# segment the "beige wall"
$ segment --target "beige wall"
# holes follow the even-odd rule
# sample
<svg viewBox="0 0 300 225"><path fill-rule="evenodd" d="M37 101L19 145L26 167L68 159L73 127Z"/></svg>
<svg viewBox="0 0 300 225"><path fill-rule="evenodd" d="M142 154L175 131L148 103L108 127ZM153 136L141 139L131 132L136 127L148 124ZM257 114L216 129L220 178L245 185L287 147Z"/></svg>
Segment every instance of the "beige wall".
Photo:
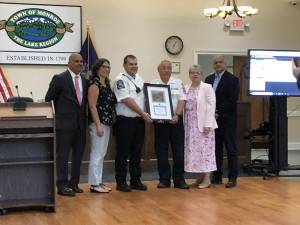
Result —
<svg viewBox="0 0 300 225"><path fill-rule="evenodd" d="M94 44L100 56L108 58L112 65L112 79L122 68L122 60L125 54L134 53L139 59L139 73L148 81L157 76L156 67L160 60L165 59L181 62L181 73L176 75L187 82L187 71L190 64L194 63L194 54L196 50L245 52L249 48L299 49L300 49L300 34L299 29L295 24L300 21L300 5L292 6L285 0L238 0L239 5L250 3L260 10L259 14L247 20L251 23L250 32L233 34L223 31L223 20L219 18L213 19L205 18L202 13L204 8L217 6L223 1L198 0L71 0L27 0L28 3L41 3L81 5L83 16L83 39L86 35L86 20L92 27L91 33ZM29 96L29 92L33 91L35 99L44 98L49 82L53 74L61 72L66 67L56 66L24 66L2 65L11 85L20 85L20 95ZM165 39L171 35L178 35L184 40L184 51L178 56L171 56L167 54L164 48ZM300 103L300 97L289 102L289 107L293 108ZM25 2L19 0L13 2ZM1 2L12 2L7 0Z"/></svg>
<svg viewBox="0 0 300 225"><path fill-rule="evenodd" d="M187 81L186 71L189 65L193 63L195 50L231 51L244 52L249 48L267 48L300 49L299 32L294 25L294 21L300 21L300 6L293 7L284 0L243 0L238 1L240 5L249 2L260 9L260 13L248 20L251 24L250 31L243 34L232 34L223 31L223 20L219 18L211 19L205 18L202 14L203 8L219 5L223 1L199 0L111 0L67 0L63 1L57 0L27 0L28 3L41 3L82 5L83 18L83 38L85 38L86 20L91 26L91 34L98 53L102 56L111 60L112 68L111 76L114 77L122 68L122 58L129 53L135 54L139 58L140 74L148 81L156 76L156 67L160 60L164 58L181 62L181 69L182 73L177 76ZM22 95L27 95L32 90L37 98L43 98L49 82L53 74L62 71L65 67L55 66L4 66L3 67L12 85L18 84L22 86L20 91ZM184 51L178 56L169 56L164 49L165 38L174 34L179 35L184 41ZM12 2L7 0L1 0L5 2ZM17 0L13 2L25 2Z"/></svg>

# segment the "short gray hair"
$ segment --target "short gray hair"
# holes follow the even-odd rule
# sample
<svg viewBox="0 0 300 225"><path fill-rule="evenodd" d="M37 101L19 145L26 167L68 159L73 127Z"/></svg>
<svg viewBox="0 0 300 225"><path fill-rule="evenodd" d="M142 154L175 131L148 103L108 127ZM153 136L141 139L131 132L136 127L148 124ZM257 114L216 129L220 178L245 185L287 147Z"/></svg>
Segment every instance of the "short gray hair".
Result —
<svg viewBox="0 0 300 225"><path fill-rule="evenodd" d="M193 70L195 70L199 72L199 74L202 74L202 69L200 65L196 64L195 65L191 65L189 68L189 73Z"/></svg>
<svg viewBox="0 0 300 225"><path fill-rule="evenodd" d="M162 60L158 66L157 68L159 69L162 64L166 63L170 65L171 66L172 65L170 61L168 60Z"/></svg>
<svg viewBox="0 0 300 225"><path fill-rule="evenodd" d="M215 55L213 57L213 61L217 60L218 59L219 59L225 62L225 56L220 54Z"/></svg>

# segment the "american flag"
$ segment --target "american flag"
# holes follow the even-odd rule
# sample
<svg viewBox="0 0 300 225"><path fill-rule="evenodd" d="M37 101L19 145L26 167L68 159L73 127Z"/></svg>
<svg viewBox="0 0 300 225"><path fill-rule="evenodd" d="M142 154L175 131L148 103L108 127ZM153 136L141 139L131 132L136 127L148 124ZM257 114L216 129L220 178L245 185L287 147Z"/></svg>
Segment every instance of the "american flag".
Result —
<svg viewBox="0 0 300 225"><path fill-rule="evenodd" d="M0 68L0 103L8 102L7 101L7 99L11 96L13 96L13 94L11 90L10 86L7 80L1 67Z"/></svg>

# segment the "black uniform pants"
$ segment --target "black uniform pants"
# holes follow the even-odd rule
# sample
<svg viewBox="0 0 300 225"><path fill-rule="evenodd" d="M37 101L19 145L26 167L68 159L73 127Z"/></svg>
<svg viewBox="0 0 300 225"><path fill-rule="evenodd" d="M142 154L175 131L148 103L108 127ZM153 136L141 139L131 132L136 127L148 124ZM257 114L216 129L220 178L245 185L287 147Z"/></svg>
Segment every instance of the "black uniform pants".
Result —
<svg viewBox="0 0 300 225"><path fill-rule="evenodd" d="M141 149L144 141L145 131L145 122L141 117L137 117L133 118L122 116L117 116L117 122L115 126L116 140L116 147L115 170L115 176L117 184L126 183L127 167L127 160L129 157L129 169L131 180L133 183L141 178L141 169L140 165L141 155Z"/></svg>
<svg viewBox="0 0 300 225"><path fill-rule="evenodd" d="M155 126L155 152L157 157L159 177L160 181L169 183L171 178L171 170L169 162L169 157L168 151L170 142L173 156L173 166L172 173L173 181L176 182L182 181L184 178L184 130L182 117L180 117L177 124L163 123L155 123L154 128Z"/></svg>

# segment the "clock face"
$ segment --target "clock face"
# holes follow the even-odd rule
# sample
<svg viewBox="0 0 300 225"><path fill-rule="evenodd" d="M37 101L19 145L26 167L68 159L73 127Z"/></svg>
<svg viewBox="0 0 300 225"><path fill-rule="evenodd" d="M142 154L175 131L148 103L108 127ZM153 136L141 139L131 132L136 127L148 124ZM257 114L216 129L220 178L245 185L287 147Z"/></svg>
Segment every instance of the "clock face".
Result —
<svg viewBox="0 0 300 225"><path fill-rule="evenodd" d="M181 38L177 36L171 36L168 38L167 39L165 43L165 47L168 53L173 54L171 55L176 55L180 53L183 49L183 42Z"/></svg>

